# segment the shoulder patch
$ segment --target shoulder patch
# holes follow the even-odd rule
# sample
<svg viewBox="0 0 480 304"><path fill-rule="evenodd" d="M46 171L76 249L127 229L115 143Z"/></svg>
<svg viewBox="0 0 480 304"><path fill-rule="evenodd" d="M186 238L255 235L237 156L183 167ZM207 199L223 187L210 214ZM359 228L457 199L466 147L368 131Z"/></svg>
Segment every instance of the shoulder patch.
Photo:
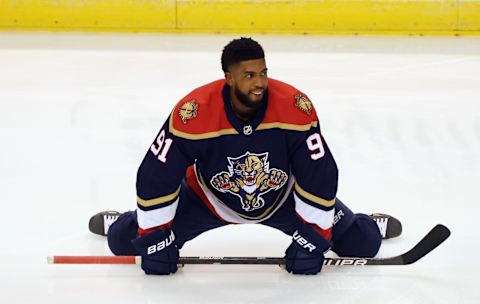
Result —
<svg viewBox="0 0 480 304"><path fill-rule="evenodd" d="M193 118L197 117L198 105L193 98L191 101L184 102L179 108L178 110L178 114L179 114L183 124L186 124L188 120L195 119Z"/></svg>
<svg viewBox="0 0 480 304"><path fill-rule="evenodd" d="M269 104L263 121L257 129L266 129L277 128L289 130L303 131L307 131L318 126L318 120L314 106L307 95L292 86L274 79L269 79Z"/></svg>
<svg viewBox="0 0 480 304"><path fill-rule="evenodd" d="M179 101L171 113L169 121L169 131L175 135L175 136L191 140L197 140L218 137L224 135L239 134L229 122L225 114L222 93L223 86L225 85L225 80L221 79L195 89Z"/></svg>
<svg viewBox="0 0 480 304"><path fill-rule="evenodd" d="M300 94L296 94L294 97L296 101L294 105L301 110L309 115L311 115L311 114L313 107L311 102L308 98L307 96Z"/></svg>

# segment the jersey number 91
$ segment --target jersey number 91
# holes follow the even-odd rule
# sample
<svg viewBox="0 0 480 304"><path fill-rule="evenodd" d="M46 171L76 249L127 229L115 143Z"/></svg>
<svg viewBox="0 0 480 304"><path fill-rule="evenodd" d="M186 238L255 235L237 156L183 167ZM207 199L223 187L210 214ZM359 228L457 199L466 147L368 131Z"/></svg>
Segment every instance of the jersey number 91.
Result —
<svg viewBox="0 0 480 304"><path fill-rule="evenodd" d="M167 161L166 157L173 141L173 140L169 138L165 138L165 132L163 129L158 136L155 142L151 145L150 149L153 154L157 157L157 159L164 163Z"/></svg>

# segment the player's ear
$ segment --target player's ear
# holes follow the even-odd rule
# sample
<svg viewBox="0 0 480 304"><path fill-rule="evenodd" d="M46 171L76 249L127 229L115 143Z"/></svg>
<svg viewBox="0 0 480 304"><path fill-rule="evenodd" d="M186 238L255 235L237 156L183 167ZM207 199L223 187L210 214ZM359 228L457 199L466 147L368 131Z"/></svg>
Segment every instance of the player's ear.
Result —
<svg viewBox="0 0 480 304"><path fill-rule="evenodd" d="M232 73L227 71L226 73L225 71L225 77L226 81L229 86L232 86L234 82Z"/></svg>

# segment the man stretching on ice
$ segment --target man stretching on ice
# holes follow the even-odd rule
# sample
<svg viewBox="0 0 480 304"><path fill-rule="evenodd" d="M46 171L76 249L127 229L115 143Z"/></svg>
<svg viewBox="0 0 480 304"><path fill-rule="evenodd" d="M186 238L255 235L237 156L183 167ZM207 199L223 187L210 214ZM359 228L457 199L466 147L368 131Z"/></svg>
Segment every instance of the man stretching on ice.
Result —
<svg viewBox="0 0 480 304"><path fill-rule="evenodd" d="M380 214L369 216L351 211L336 196L338 175L337 166L321 132L316 111L306 94L283 82L269 78L263 48L249 37L232 40L223 50L221 62L225 77L195 89L178 102L155 138L138 170L137 181L137 210L121 214L117 212L101 212L91 217L89 225L92 232L108 236L108 244L115 255L142 255L142 269L148 274L168 274L176 272L179 252L184 243L209 230L229 224L256 223L272 227L292 236L292 241L285 253L286 271L296 274L316 274L321 271L326 251L331 250L340 256L357 257L375 257L384 238L396 237L402 232L400 222L391 216Z"/></svg>

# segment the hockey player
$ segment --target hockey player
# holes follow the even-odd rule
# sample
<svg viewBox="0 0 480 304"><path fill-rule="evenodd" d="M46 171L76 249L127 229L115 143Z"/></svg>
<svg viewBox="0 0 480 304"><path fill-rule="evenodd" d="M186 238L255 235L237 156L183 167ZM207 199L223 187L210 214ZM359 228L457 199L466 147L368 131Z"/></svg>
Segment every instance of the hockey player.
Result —
<svg viewBox="0 0 480 304"><path fill-rule="evenodd" d="M249 37L232 40L223 50L221 62L225 78L195 89L178 102L151 145L139 168L137 178L137 210L121 214L116 212L101 212L91 217L89 225L92 232L107 235L110 249L115 255L142 255L142 268L146 274L168 274L176 272L179 252L184 243L209 230L229 224L256 223L270 226L292 236L292 241L285 253L286 271L296 274L316 274L321 271L326 251L331 250L340 256L357 257L375 257L380 247L382 238L397 237L401 231L400 221L386 215L368 216L364 214L355 214L337 198L337 166L321 132L317 115L312 103L304 93L285 83L269 78L263 48Z"/></svg>

